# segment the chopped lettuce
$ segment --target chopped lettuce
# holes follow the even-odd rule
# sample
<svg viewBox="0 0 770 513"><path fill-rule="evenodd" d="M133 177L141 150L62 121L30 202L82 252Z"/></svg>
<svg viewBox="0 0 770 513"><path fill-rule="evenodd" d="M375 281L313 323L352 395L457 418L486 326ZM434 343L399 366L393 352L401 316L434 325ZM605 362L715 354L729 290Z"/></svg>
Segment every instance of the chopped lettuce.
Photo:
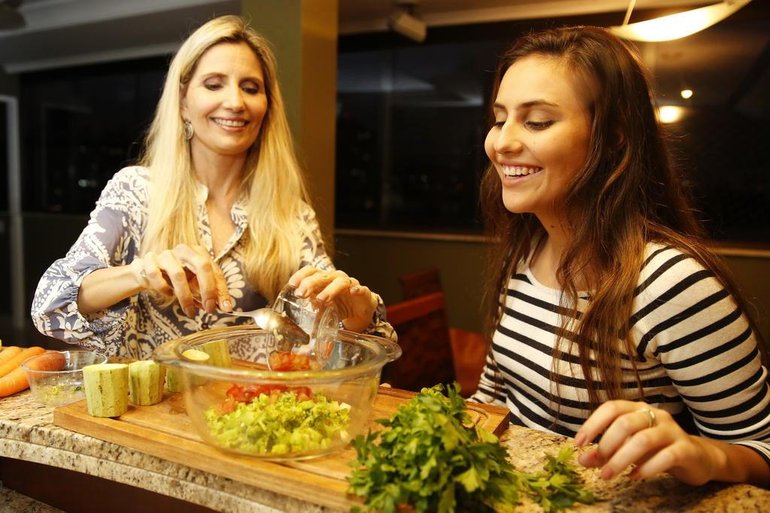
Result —
<svg viewBox="0 0 770 513"><path fill-rule="evenodd" d="M283 392L274 395L262 394L249 403L239 402L231 412L225 413L214 407L207 410L204 414L208 423L210 436L221 446L242 452L278 456L297 453L320 452L340 442L347 442L349 438L347 430L349 419L350 406L317 394L308 399L291 392Z"/></svg>

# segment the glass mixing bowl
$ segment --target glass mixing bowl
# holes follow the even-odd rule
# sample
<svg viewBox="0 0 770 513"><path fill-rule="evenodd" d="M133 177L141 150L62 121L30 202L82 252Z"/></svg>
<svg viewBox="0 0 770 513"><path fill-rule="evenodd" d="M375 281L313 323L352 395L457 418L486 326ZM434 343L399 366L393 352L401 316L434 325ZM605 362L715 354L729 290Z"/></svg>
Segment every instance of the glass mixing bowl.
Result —
<svg viewBox="0 0 770 513"><path fill-rule="evenodd" d="M272 333L250 326L234 326L207 330L162 344L154 351L153 358L158 362L178 369L187 413L200 436L207 442L226 451L271 459L300 459L325 454L345 447L351 439L366 430L371 410L378 389L382 367L402 354L397 344L387 339L340 330L324 358L316 360L299 353L276 351ZM211 353L212 345L229 352L228 366L219 366L188 359L183 354L193 348ZM281 371L268 370L268 359L282 359Z"/></svg>

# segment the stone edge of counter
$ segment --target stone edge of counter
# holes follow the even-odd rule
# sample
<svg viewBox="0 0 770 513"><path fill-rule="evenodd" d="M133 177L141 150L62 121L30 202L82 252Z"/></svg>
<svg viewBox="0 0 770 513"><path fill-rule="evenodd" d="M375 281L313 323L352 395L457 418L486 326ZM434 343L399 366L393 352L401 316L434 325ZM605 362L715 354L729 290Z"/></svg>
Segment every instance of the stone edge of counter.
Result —
<svg viewBox="0 0 770 513"><path fill-rule="evenodd" d="M0 482L0 510L4 513L65 513L64 511L44 503L5 487Z"/></svg>
<svg viewBox="0 0 770 513"><path fill-rule="evenodd" d="M229 511L235 513L273 513L278 511L296 513L325 513L333 510L233 481L115 444L67 430L52 424L52 408L33 403L30 397L21 394L3 399L0 409L0 455L78 472L143 489L220 511Z"/></svg>

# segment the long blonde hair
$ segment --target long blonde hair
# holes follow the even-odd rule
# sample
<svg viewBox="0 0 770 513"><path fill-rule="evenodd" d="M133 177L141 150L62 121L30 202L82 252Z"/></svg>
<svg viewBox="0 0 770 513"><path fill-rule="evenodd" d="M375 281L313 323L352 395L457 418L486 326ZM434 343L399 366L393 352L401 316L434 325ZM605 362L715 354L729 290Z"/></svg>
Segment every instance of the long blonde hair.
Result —
<svg viewBox="0 0 770 513"><path fill-rule="evenodd" d="M200 232L196 217L196 184L188 143L184 135L181 100L203 54L212 46L222 43L245 43L253 50L262 67L268 104L259 135L247 156L241 190L248 195L247 209L248 231L245 237L244 265L246 276L252 286L271 301L298 266L300 249L306 228L300 217L309 200L294 150L294 146L277 79L275 59L267 41L251 29L243 19L230 15L213 19L194 31L182 45L171 62L157 109L146 138L145 149L141 164L150 169L151 191L147 225L140 254L166 250L180 243L199 244Z"/></svg>

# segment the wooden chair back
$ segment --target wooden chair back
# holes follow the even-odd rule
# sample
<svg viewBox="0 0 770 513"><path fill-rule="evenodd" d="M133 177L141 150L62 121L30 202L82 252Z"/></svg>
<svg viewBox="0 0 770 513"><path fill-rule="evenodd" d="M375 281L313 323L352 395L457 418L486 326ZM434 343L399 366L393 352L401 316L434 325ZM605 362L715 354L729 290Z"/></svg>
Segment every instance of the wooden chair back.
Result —
<svg viewBox="0 0 770 513"><path fill-rule="evenodd" d="M436 268L430 268L405 274L399 276L403 299L406 300L422 296L436 292L443 292L440 276L440 271Z"/></svg>
<svg viewBox="0 0 770 513"><path fill-rule="evenodd" d="M400 358L384 367L382 380L398 388L415 391L441 383L452 383L455 379L455 373L448 321L445 309L443 292L435 292L387 306L387 318L396 330L403 353Z"/></svg>

